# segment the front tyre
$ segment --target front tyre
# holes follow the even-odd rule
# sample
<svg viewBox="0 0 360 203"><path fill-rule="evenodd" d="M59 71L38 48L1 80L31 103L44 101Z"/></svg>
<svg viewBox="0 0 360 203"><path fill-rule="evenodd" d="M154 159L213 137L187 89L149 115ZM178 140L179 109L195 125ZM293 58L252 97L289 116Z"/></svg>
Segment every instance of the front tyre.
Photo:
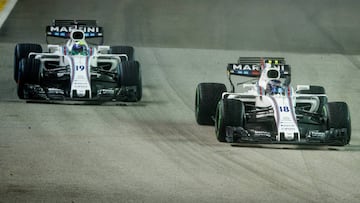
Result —
<svg viewBox="0 0 360 203"><path fill-rule="evenodd" d="M245 121L245 108L243 102L239 100L229 99L226 99L226 98L219 101L215 117L215 131L217 139L221 142L225 142L226 140L226 128L227 126L238 127L244 127Z"/></svg>
<svg viewBox="0 0 360 203"><path fill-rule="evenodd" d="M218 103L222 96L222 93L227 91L225 85L220 83L199 83L196 89L195 102L195 114L196 120L199 125L214 125L214 121L213 118L215 115L216 108Z"/></svg>
<svg viewBox="0 0 360 203"><path fill-rule="evenodd" d="M17 92L19 98L22 99L26 99L27 97L25 86L27 84L40 84L40 64L41 64L40 60L32 58L23 58L19 63L19 69L18 73Z"/></svg>
<svg viewBox="0 0 360 203"><path fill-rule="evenodd" d="M41 45L37 44L25 43L20 43L15 46L14 55L14 78L15 82L18 82L19 65L20 61L24 58L28 58L29 53L32 52L38 53L42 53L42 49Z"/></svg>
<svg viewBox="0 0 360 203"><path fill-rule="evenodd" d="M141 74L140 63L137 61L122 61L119 67L118 74L118 85L122 88L128 88L132 87L136 89L133 96L127 98L127 101L133 102L140 101L142 97L142 79Z"/></svg>
<svg viewBox="0 0 360 203"><path fill-rule="evenodd" d="M329 129L333 128L334 129L346 129L347 132L345 137L343 137L339 138L337 146L343 146L349 144L349 143L351 139L351 119L349 110L348 105L344 102L330 102L328 103L329 117Z"/></svg>

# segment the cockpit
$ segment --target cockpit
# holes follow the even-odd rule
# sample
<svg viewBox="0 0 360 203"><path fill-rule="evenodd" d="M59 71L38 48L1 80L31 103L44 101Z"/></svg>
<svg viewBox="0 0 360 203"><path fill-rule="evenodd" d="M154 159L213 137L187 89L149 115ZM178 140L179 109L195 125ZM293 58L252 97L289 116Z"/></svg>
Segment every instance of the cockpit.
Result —
<svg viewBox="0 0 360 203"><path fill-rule="evenodd" d="M70 39L67 44L67 45L69 52L70 55L80 55L87 56L89 53L89 49L88 45L85 40L85 35L83 31L81 30L73 30L70 34Z"/></svg>
<svg viewBox="0 0 360 203"><path fill-rule="evenodd" d="M71 51L69 53L72 55L81 55L85 56L88 55L88 48L86 44L87 43L84 43L80 41L81 42L75 42L72 46Z"/></svg>
<svg viewBox="0 0 360 203"><path fill-rule="evenodd" d="M259 80L259 86L264 89L266 94L272 95L277 94L281 94L285 93L285 90L289 83L288 79L282 75L282 66L271 64L265 64L265 67L263 71Z"/></svg>

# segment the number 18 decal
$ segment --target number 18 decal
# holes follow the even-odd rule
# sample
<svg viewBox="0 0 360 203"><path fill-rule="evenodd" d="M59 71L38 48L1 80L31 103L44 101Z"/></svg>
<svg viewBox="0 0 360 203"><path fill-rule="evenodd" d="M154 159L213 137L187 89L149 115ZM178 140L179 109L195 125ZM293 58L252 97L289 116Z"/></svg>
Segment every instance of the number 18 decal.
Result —
<svg viewBox="0 0 360 203"><path fill-rule="evenodd" d="M279 108L280 112L289 112L290 110L288 106L280 106Z"/></svg>

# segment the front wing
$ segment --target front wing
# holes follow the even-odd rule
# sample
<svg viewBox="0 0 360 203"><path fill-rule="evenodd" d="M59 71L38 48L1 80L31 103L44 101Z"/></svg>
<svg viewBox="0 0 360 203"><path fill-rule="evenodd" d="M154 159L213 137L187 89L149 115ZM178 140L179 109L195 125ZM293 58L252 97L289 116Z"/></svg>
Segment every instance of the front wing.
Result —
<svg viewBox="0 0 360 203"><path fill-rule="evenodd" d="M346 128L338 129L331 128L331 129L323 131L313 130L314 131L309 131L305 134L296 136L292 140L288 140L283 136L277 136L272 132L251 130L245 129L241 127L237 127L227 126L226 129L226 141L229 143L246 143L269 144L299 144L322 145L343 145L345 139L349 136Z"/></svg>
<svg viewBox="0 0 360 203"><path fill-rule="evenodd" d="M39 85L25 85L24 91L25 99L30 100L46 100L69 101L134 101L136 97L136 92L137 90L135 86L133 87L130 86L118 88L114 88L102 89L96 90L95 96L89 97L90 93L86 93L84 97L78 97L75 92L70 97L70 93L65 90L56 88L51 88L43 87Z"/></svg>

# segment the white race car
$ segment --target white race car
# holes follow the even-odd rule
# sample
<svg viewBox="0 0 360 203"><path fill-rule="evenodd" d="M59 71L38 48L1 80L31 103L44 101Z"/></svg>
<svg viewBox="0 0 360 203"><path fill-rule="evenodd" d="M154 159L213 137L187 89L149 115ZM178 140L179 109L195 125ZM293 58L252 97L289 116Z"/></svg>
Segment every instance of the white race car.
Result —
<svg viewBox="0 0 360 203"><path fill-rule="evenodd" d="M310 85L298 85L296 91L290 86L291 76L290 66L286 64L284 58L256 57L240 57L237 64L228 64L227 68L228 76L231 86L231 91L227 91L226 85L218 83L201 83L197 86L195 102L195 113L197 123L201 125L215 125L216 138L221 142L240 143L287 143L343 146L349 144L351 136L351 123L348 105L344 102L328 102L328 100L323 87ZM231 75L253 77L250 81L234 84ZM242 88L243 91L234 92L236 88Z"/></svg>
<svg viewBox="0 0 360 203"><path fill-rule="evenodd" d="M139 62L134 60L134 49L130 46L106 46L102 45L103 39L103 28L97 26L96 21L90 20L54 20L52 25L46 27L47 41L49 37L61 38L67 41L63 44L47 44L47 52L43 52L41 45L26 43L17 44L15 48L14 79L17 83L17 91L19 98L33 100L110 100L135 102L141 100L142 94L142 84L140 66ZM89 39L101 39L100 45L91 45Z"/></svg>

